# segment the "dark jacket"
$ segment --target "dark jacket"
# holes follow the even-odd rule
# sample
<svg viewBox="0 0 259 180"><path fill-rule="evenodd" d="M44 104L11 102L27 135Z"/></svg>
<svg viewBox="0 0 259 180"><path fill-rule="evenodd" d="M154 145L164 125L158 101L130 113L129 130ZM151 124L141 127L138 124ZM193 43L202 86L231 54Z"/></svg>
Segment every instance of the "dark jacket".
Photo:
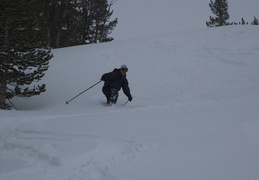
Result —
<svg viewBox="0 0 259 180"><path fill-rule="evenodd" d="M108 86L108 87L116 89L118 92L122 88L125 95L129 98L131 97L130 89L128 85L129 84L127 79L125 74L125 76L124 76L121 74L120 69L115 68L112 72L106 73L102 75L101 80L105 82L104 85L104 86Z"/></svg>

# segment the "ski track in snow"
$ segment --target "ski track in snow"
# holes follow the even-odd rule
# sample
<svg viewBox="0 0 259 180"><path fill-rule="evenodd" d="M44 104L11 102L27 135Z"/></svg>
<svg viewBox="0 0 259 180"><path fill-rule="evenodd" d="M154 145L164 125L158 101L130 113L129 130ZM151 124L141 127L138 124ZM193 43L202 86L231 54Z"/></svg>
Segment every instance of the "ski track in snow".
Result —
<svg viewBox="0 0 259 180"><path fill-rule="evenodd" d="M10 179L21 179L21 175L25 177L29 176L34 170L36 175L37 173L36 179L63 179L64 177L67 179L106 179L108 176L111 179L116 179L109 171L120 169L120 166L127 166L130 168L134 168L134 166L147 163L151 160L157 147L157 142L150 140L137 140L131 139L107 138L100 135L76 134L71 134L37 130L41 126L41 122L51 121L61 119L77 117L87 118L88 116L104 114L99 112L97 113L88 113L64 115L48 116L37 117L11 118L6 119L10 125L5 126L5 133L1 131L2 139L0 145L2 153L1 154L1 163L3 167L0 166L0 173L4 179L6 173L17 171L17 177L14 172ZM70 154L71 157L68 159L64 158L70 155L66 151L75 153ZM32 169L26 174L26 168ZM61 178L57 172L64 174ZM12 155L6 159L4 155ZM18 125L17 121L21 121L21 125ZM25 172L20 175L19 170ZM18 126L14 128L13 124L11 122ZM106 153L102 153L104 149ZM81 150L78 152L77 148ZM108 113L113 113L109 111ZM36 165L36 167L31 167Z"/></svg>

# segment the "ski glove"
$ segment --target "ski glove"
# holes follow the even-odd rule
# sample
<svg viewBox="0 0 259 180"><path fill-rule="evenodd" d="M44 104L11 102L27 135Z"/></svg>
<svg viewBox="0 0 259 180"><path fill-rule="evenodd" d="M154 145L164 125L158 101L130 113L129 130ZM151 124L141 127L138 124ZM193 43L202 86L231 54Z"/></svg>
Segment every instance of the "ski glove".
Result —
<svg viewBox="0 0 259 180"><path fill-rule="evenodd" d="M131 95L128 97L129 102L130 101L132 101L132 99L133 99Z"/></svg>

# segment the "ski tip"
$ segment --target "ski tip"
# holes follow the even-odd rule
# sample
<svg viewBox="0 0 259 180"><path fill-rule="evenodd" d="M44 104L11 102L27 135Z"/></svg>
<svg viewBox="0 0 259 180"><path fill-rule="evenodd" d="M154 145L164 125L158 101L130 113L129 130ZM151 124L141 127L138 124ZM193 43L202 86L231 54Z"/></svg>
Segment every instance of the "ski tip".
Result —
<svg viewBox="0 0 259 180"><path fill-rule="evenodd" d="M69 104L66 100L66 103L64 104Z"/></svg>

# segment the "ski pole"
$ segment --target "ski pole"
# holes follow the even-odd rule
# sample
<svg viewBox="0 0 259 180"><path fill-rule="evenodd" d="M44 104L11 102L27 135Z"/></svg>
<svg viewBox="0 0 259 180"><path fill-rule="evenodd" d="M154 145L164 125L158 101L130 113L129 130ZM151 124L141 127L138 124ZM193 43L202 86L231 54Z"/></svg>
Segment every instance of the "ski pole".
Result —
<svg viewBox="0 0 259 180"><path fill-rule="evenodd" d="M82 94L95 86L101 82L101 80L99 81L90 87L85 90L74 97L68 101L66 101L66 104L70 104L68 103L70 102Z"/></svg>
<svg viewBox="0 0 259 180"><path fill-rule="evenodd" d="M129 99L126 103L125 102L123 106L125 106L129 101Z"/></svg>

